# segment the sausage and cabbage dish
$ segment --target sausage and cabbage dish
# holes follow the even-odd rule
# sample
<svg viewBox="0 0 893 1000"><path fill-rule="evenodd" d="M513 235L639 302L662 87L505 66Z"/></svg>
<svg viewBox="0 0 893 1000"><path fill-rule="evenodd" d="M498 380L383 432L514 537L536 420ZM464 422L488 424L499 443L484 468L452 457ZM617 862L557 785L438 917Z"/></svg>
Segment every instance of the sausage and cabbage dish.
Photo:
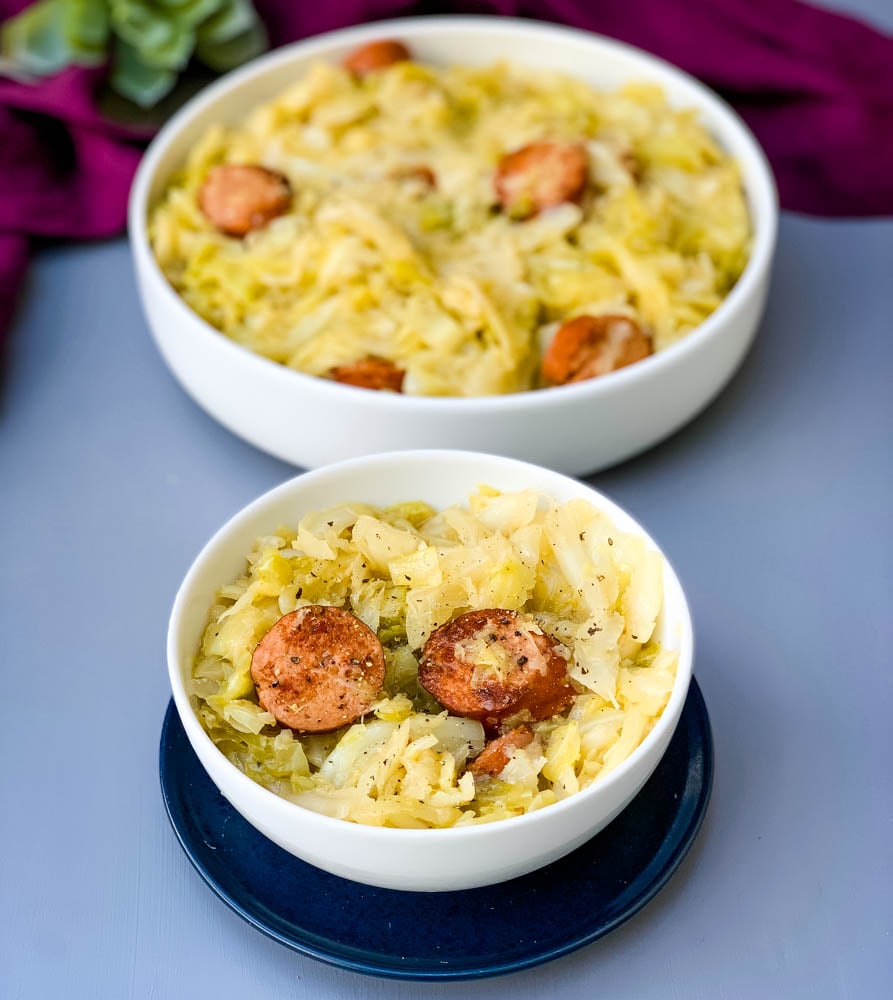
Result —
<svg viewBox="0 0 893 1000"><path fill-rule="evenodd" d="M436 396L482 396L565 384L603 375L671 345L715 311L748 261L751 227L737 164L713 140L692 110L671 108L658 86L638 83L609 94L569 76L503 63L481 67L423 65L397 40L364 45L338 65L315 63L286 92L255 110L241 125L208 129L149 216L153 252L169 282L195 312L240 345L301 372L368 389Z"/></svg>
<svg viewBox="0 0 893 1000"><path fill-rule="evenodd" d="M436 511L423 502L409 502L383 509L353 502L306 514L295 527L258 539L241 578L219 591L194 662L190 690L201 724L223 754L253 780L306 808L353 822L401 828L444 828L508 818L547 806L597 781L621 763L646 737L667 704L675 679L677 655L654 640L662 600L663 559L640 538L617 530L608 517L583 500L560 503L531 490L505 494L483 486L466 503Z"/></svg>

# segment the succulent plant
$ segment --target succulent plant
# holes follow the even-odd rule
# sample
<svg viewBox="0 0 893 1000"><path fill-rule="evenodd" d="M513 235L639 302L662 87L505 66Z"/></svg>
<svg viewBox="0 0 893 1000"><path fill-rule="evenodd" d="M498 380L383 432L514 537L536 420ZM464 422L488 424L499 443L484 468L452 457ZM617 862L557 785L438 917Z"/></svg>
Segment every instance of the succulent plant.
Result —
<svg viewBox="0 0 893 1000"><path fill-rule="evenodd" d="M26 79L49 76L69 65L93 66L111 62L110 84L118 93L142 107L153 106L173 89L179 76L193 57L214 71L226 71L265 50L268 36L250 0L39 0L0 27L0 70Z"/></svg>

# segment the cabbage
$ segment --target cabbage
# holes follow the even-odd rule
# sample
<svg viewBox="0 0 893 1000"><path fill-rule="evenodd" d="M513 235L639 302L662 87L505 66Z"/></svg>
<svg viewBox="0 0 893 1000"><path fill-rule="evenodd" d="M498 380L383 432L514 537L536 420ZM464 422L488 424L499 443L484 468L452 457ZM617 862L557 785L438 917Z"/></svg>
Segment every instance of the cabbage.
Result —
<svg viewBox="0 0 893 1000"><path fill-rule="evenodd" d="M364 515L357 519L352 531L352 543L367 560L371 569L380 572L386 572L391 562L414 553L420 547L420 541L412 532L396 528L376 518Z"/></svg>
<svg viewBox="0 0 893 1000"><path fill-rule="evenodd" d="M638 537L619 532L607 517L582 499L560 504L532 490L504 494L483 485L465 504L437 512L417 501L380 509L363 504L344 504L304 515L296 527L260 538L247 556L244 575L221 587L195 658L190 687L203 726L224 754L254 780L306 807L354 822L413 828L489 822L544 807L578 791L618 765L640 744L664 709L674 686L677 655L652 639L663 598L661 557ZM486 745L482 723L448 715L418 682L420 648L434 629L465 611L488 606L519 610L527 629L552 635L562 646L577 693L565 715L532 724L534 742L513 752L499 776L475 779L466 766ZM385 648L384 692L366 719L330 734L294 735L259 706L250 674L252 651L279 616L311 602L345 606L377 632ZM467 652L481 680L507 666L501 646L469 640Z"/></svg>
<svg viewBox="0 0 893 1000"><path fill-rule="evenodd" d="M503 781L517 787L527 787L533 791L539 791L539 777L548 759L542 754L540 743L536 741L527 747L513 750L510 754L508 761L498 776Z"/></svg>
<svg viewBox="0 0 893 1000"><path fill-rule="evenodd" d="M190 306L229 337L270 359L321 377L333 367L372 354L389 358L406 371L404 393L474 396L536 388L540 348L557 322L582 313L623 312L648 327L658 350L672 344L717 308L746 265L752 229L737 164L721 151L693 112L671 108L659 88L634 84L608 94L564 75L501 64L480 68L422 66L407 62L361 82L336 65L314 64L297 82L235 126L208 128L149 216L150 240L162 271ZM591 195L580 204L562 204L522 223L493 212L493 167L502 154L545 136L587 144ZM196 194L210 166L222 162L258 162L287 174L295 191L294 209L240 242L218 234L198 209ZM437 174L435 189L394 178L423 163ZM330 540L323 537L307 553L321 559Z"/></svg>

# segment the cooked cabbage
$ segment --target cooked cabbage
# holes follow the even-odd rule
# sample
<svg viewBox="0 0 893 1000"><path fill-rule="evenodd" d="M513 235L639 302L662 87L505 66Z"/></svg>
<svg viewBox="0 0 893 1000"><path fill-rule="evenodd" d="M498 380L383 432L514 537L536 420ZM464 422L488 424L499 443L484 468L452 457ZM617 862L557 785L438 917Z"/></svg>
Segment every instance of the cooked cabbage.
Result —
<svg viewBox="0 0 893 1000"><path fill-rule="evenodd" d="M252 779L307 808L354 822L410 828L443 827L493 821L547 806L589 785L623 761L644 739L665 707L675 680L677 654L652 639L662 602L661 558L637 537L618 531L609 518L582 499L560 504L532 490L506 494L482 486L466 503L437 512L419 501L378 509L362 504L346 504L305 515L295 527L258 539L240 579L221 588L194 662L191 692L202 724L222 752ZM475 778L465 765L483 750L487 736L480 722L448 715L418 683L418 656L432 630L468 610L495 607L523 611L565 646L577 695L563 715L533 724L534 741L513 753L496 779ZM385 691L367 719L330 734L298 735L282 727L259 706L250 673L251 656L258 641L281 616L307 604L344 605L376 631L386 650Z"/></svg>
<svg viewBox="0 0 893 1000"><path fill-rule="evenodd" d="M194 310L229 337L268 358L315 376L372 354L392 361L407 372L402 391L412 394L474 396L504 393L537 387L540 346L563 319L581 314L626 313L648 330L658 351L676 341L714 311L739 277L750 250L750 222L737 164L719 148L692 111L672 109L658 87L633 83L614 93L600 92L569 76L501 63L483 68L438 68L404 63L360 81L338 66L318 63L278 98L254 111L240 127L209 128L150 215L149 233L157 260L171 284ZM585 141L589 156L590 189L581 206L566 203L524 222L494 211L493 171L501 156L529 142L544 139ZM263 164L288 176L294 191L294 209L241 241L221 235L200 212L196 196L209 168L219 162ZM435 172L436 187L406 181L407 171L424 164ZM632 156L637 164L637 181L627 167Z"/></svg>

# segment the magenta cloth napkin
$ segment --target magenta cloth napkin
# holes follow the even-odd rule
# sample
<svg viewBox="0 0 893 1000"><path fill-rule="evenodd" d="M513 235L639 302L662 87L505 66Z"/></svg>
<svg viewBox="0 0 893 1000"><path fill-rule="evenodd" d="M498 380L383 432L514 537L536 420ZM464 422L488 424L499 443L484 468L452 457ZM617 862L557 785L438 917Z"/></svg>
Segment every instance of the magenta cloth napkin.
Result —
<svg viewBox="0 0 893 1000"><path fill-rule="evenodd" d="M893 39L848 17L790 0L485 0L450 3L420 3L409 0L329 0L323 5L289 0L255 0L275 45L356 23L401 15L450 12L520 16L563 23L621 39L672 61L720 92L738 109L762 143L775 171L783 208L823 216L893 215ZM101 77L94 71L71 69L36 86L0 79L0 336L8 324L26 272L32 237L91 239L110 236L124 228L127 192L140 155L140 137L102 119L92 99ZM0 20L24 6L22 0L0 0Z"/></svg>

